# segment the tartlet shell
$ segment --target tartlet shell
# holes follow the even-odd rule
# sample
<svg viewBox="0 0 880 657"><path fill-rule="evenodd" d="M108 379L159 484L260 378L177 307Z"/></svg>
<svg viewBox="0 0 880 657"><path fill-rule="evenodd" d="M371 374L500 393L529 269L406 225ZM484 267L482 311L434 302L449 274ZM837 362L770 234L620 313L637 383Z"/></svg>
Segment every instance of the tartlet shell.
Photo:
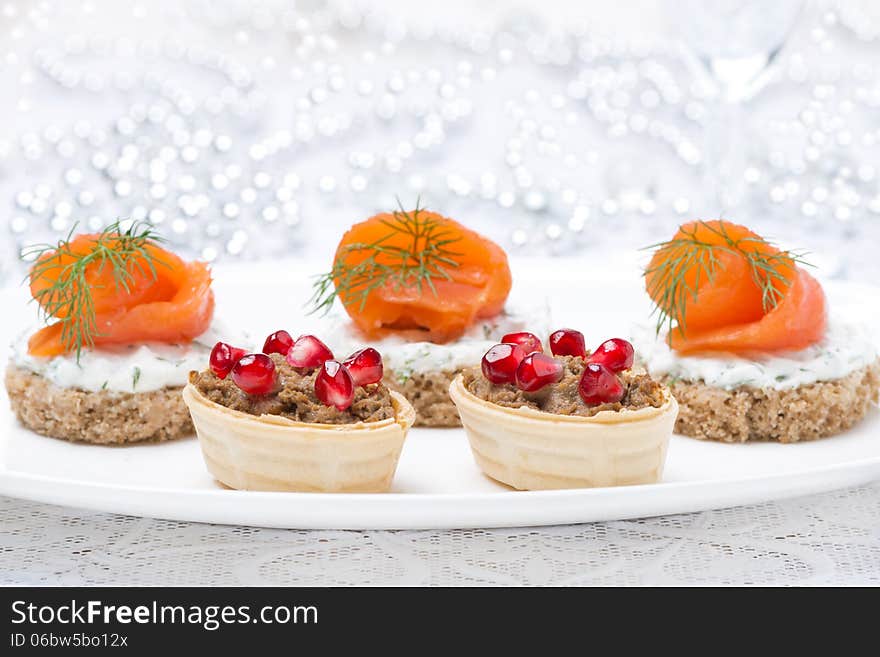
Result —
<svg viewBox="0 0 880 657"><path fill-rule="evenodd" d="M533 490L596 487L656 483L662 476L669 442L678 412L678 404L667 389L663 389L667 401L659 408L651 407L637 410L603 411L591 417L556 415L525 407L511 408L500 406L479 398L468 391L460 375L451 382L449 393L457 407L475 459L482 471L492 478L519 490Z"/></svg>
<svg viewBox="0 0 880 657"><path fill-rule="evenodd" d="M260 491L335 492L385 492L390 488L406 435L415 420L415 412L407 400L397 393L391 392L396 417L377 422L336 425L295 422L281 416L264 415L256 416L233 410L208 400L191 383L183 389L183 398L190 411L207 468L218 481L233 489Z"/></svg>

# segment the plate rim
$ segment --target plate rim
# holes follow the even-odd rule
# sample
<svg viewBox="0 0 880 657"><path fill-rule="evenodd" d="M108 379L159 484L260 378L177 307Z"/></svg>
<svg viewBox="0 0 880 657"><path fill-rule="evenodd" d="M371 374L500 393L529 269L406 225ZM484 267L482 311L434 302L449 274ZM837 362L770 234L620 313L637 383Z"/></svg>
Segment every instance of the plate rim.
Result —
<svg viewBox="0 0 880 657"><path fill-rule="evenodd" d="M880 479L880 456L777 474L612 487L539 491L506 490L480 493L331 493L242 491L222 489L196 490L162 487L126 486L101 482L92 482L0 469L0 494L19 499L118 514L203 523L293 529L416 530L548 526L671 515L762 503L867 484ZM322 516L328 505L335 505L332 515ZM193 500L204 503L199 507L188 506ZM548 510L547 501L558 504ZM588 503L600 499L598 507Z"/></svg>

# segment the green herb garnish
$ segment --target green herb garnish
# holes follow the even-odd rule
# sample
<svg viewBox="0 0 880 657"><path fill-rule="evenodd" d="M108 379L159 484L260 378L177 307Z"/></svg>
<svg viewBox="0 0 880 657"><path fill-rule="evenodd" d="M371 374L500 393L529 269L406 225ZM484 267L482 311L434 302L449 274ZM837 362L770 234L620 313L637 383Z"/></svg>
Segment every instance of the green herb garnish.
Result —
<svg viewBox="0 0 880 657"><path fill-rule="evenodd" d="M436 297L435 279L451 280L447 268L459 267L458 257L462 255L449 247L462 238L432 217L424 215L417 202L415 209L409 212L401 209L392 213L392 219L381 221L388 229L388 233L371 243L352 243L343 248L330 271L317 277L313 285L313 294L308 303L311 307L310 312L329 311L336 297L346 306L357 303L362 310L370 293L390 282L398 288L417 287L420 292L426 284ZM392 238L406 237L403 245L389 244ZM358 255L357 264L347 264L348 255Z"/></svg>

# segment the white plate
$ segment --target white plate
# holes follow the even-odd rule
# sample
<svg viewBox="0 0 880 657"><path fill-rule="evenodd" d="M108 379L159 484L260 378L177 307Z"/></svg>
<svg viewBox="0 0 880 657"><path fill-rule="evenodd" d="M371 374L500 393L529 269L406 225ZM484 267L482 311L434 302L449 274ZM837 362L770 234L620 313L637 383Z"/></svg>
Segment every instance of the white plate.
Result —
<svg viewBox="0 0 880 657"><path fill-rule="evenodd" d="M103 511L181 520L289 528L438 528L546 525L651 516L753 503L859 485L880 478L880 413L874 408L865 422L844 435L811 443L789 445L769 444L726 445L673 436L662 484L583 490L514 492L484 477L474 464L462 430L413 429L406 443L390 495L239 492L223 489L206 473L195 438L155 446L107 447L80 445L38 436L20 427L10 413L4 391L0 400L0 494ZM592 343L613 335L626 335L631 322L644 321L647 305L633 262L614 270L591 263L590 273L575 273L586 263L523 262L514 264L516 298L549 293L555 324L582 327ZM281 327L294 331L306 330L315 320L301 316L309 275L320 268L289 263L217 269L215 285L221 316L247 318L247 328L259 336ZM880 298L877 287L827 284L827 289L835 314L876 322L864 300ZM6 343L35 317L22 290L0 291L3 308L21 309L0 330L0 341Z"/></svg>

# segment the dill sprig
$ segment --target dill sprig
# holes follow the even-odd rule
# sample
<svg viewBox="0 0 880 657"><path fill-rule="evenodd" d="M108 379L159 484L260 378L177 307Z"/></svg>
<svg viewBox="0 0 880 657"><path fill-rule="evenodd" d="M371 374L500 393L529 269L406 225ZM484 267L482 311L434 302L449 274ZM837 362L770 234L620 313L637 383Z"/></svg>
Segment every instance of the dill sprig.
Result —
<svg viewBox="0 0 880 657"><path fill-rule="evenodd" d="M78 363L83 348L93 347L95 339L99 334L92 289L99 287L88 280L91 275L99 276L106 267L110 267L115 287L129 292L135 273L150 274L155 281L157 265L166 265L146 249L147 245L163 242L150 223L134 221L125 229L120 221L115 221L95 237L89 249L75 253L70 246L78 225L74 225L67 237L54 244L36 244L23 250L22 257L35 262L26 280L33 282L44 278L52 283L37 291L33 299L40 305L43 321L48 323L55 318L62 325L61 342L68 351L75 352Z"/></svg>
<svg viewBox="0 0 880 657"><path fill-rule="evenodd" d="M680 227L683 236L648 246L644 250L656 250L661 256L659 265L645 269L644 276L649 277L648 292L654 303L652 314L657 316L656 330L659 335L664 326L671 332L674 322L683 336L686 329L686 310L688 300L696 300L702 282L712 283L719 268L723 269L723 262L717 257L720 251L744 257L750 268L752 279L761 291L763 308L766 313L778 304L791 282L784 272L797 264L810 266L804 259L805 252L788 250L775 253L764 253L756 247L772 245L764 239L755 237L735 238L730 235L723 222L716 227L704 221L698 221L691 227ZM720 237L723 244L710 243L697 237L697 230L701 227ZM693 284L688 282L688 275L694 273Z"/></svg>
<svg viewBox="0 0 880 657"><path fill-rule="evenodd" d="M321 311L328 312L337 296L345 306L357 303L362 310L371 292L391 282L399 289L416 286L420 293L426 284L436 297L435 279L451 280L447 269L460 266L456 258L462 255L449 247L462 238L433 217L424 214L417 201L414 211L405 211L402 206L392 213L392 218L380 221L389 231L380 238L370 243L354 243L347 245L337 257L330 271L317 276L313 284L313 294L308 303L311 307L310 313ZM347 257L355 254L364 256L357 264L347 265ZM391 239L406 237L402 245L389 244Z"/></svg>

